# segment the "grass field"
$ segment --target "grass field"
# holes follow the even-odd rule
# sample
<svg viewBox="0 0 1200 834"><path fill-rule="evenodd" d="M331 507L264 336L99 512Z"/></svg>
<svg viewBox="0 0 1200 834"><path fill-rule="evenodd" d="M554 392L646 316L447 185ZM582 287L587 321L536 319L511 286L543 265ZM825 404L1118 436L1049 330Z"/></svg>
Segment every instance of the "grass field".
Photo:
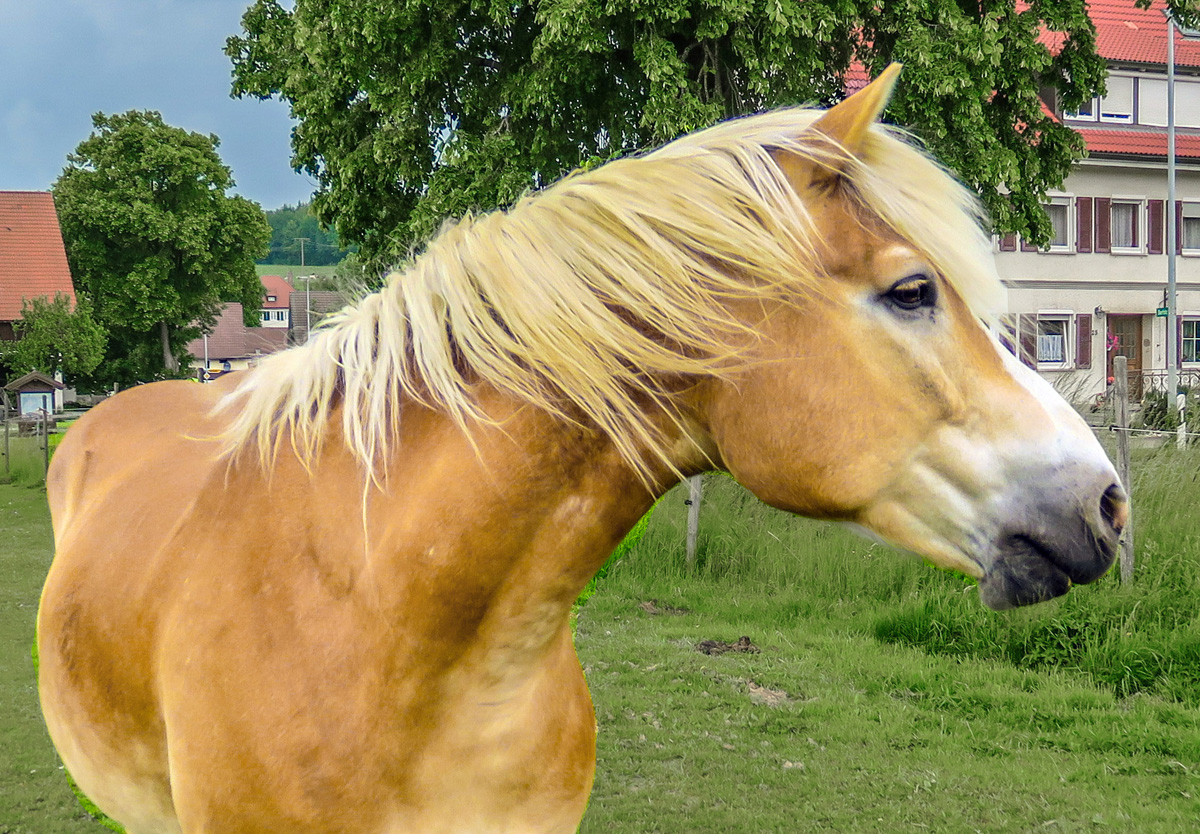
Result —
<svg viewBox="0 0 1200 834"><path fill-rule="evenodd" d="M683 568L684 495L678 490L661 501L640 543L616 563L578 614L577 644L592 690L598 722L598 771L583 832L900 831L985 832L1200 831L1200 666L1188 653L1200 625L1200 452L1163 451L1139 455L1133 492L1140 550L1137 583L1123 589L1109 576L1055 603L999 615L982 609L971 584L832 526L807 522L771 511L721 475L707 477L697 570ZM48 519L40 491L0 485L0 653L0 732L0 834L103 832L73 801L40 723L29 655L37 593L50 558ZM710 656L695 650L700 640L736 641L744 635L761 651Z"/></svg>

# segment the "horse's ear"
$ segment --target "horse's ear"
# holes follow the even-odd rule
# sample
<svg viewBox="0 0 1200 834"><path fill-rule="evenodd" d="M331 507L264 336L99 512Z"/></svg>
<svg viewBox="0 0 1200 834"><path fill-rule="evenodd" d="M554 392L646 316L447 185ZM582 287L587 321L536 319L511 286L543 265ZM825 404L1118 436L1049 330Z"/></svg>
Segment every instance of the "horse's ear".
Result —
<svg viewBox="0 0 1200 834"><path fill-rule="evenodd" d="M859 154L870 127L879 117L890 99L902 66L898 63L892 63L875 79L864 88L828 110L813 123L809 130L818 132L833 143L850 158ZM840 168L812 170L812 163L789 153L775 153L775 159L795 187L818 187L831 184L840 172Z"/></svg>

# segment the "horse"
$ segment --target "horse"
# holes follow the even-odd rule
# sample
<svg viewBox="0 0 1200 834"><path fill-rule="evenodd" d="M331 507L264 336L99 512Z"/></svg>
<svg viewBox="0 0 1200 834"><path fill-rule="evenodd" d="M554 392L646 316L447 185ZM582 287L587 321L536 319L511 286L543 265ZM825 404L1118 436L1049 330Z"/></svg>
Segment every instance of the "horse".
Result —
<svg viewBox="0 0 1200 834"><path fill-rule="evenodd" d="M47 477L56 549L39 608L40 698L51 737L79 788L131 834L575 832L583 816L595 769L595 714L572 640L570 609L580 590L656 498L685 475L724 469L765 502L798 514L852 523L942 566L977 577L983 603L998 609L1045 600L1098 577L1109 567L1129 507L1115 472L1087 426L1050 387L1001 348L994 326L1004 299L977 204L969 191L898 132L878 124L898 68L828 110L793 108L737 119L567 178L507 209L450 224L404 269L300 345L211 384L168 380L130 389L93 409L67 433Z"/></svg>

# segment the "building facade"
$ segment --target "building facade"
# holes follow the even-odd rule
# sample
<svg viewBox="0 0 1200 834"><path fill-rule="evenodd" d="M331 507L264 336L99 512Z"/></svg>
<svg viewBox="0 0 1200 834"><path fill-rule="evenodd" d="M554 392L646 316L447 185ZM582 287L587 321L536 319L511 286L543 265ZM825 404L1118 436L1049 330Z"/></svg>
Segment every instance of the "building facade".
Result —
<svg viewBox="0 0 1200 834"><path fill-rule="evenodd" d="M1049 245L1038 249L1011 235L997 240L996 265L1009 290L1009 306L1025 360L1077 402L1104 392L1111 376L1114 357L1126 355L1136 392L1164 387L1169 339L1175 341L1182 384L1200 384L1200 34L1176 33L1176 195L1174 240L1168 240L1166 19L1160 2L1146 11L1116 0L1101 0L1089 6L1097 31L1097 48L1110 64L1106 95L1075 112L1065 112L1052 101L1045 102L1057 117L1082 134L1089 156L1076 165L1061 191L1050 193L1046 207L1055 232ZM1178 320L1172 329L1165 315L1169 255L1175 254Z"/></svg>

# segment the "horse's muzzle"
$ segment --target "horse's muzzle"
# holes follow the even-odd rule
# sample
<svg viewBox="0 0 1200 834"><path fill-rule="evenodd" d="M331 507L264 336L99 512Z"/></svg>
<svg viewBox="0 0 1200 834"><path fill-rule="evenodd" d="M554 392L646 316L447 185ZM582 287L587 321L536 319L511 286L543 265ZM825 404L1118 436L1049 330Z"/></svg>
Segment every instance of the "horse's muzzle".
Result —
<svg viewBox="0 0 1200 834"><path fill-rule="evenodd" d="M1114 561L1120 536L1130 514L1125 490L1115 482L1099 489L1055 488L1043 486L1028 493L1012 515L1013 521L996 539L990 566L980 583L981 600L991 608L1001 610L1045 601L1065 594L1073 584L1087 584L1101 576Z"/></svg>

